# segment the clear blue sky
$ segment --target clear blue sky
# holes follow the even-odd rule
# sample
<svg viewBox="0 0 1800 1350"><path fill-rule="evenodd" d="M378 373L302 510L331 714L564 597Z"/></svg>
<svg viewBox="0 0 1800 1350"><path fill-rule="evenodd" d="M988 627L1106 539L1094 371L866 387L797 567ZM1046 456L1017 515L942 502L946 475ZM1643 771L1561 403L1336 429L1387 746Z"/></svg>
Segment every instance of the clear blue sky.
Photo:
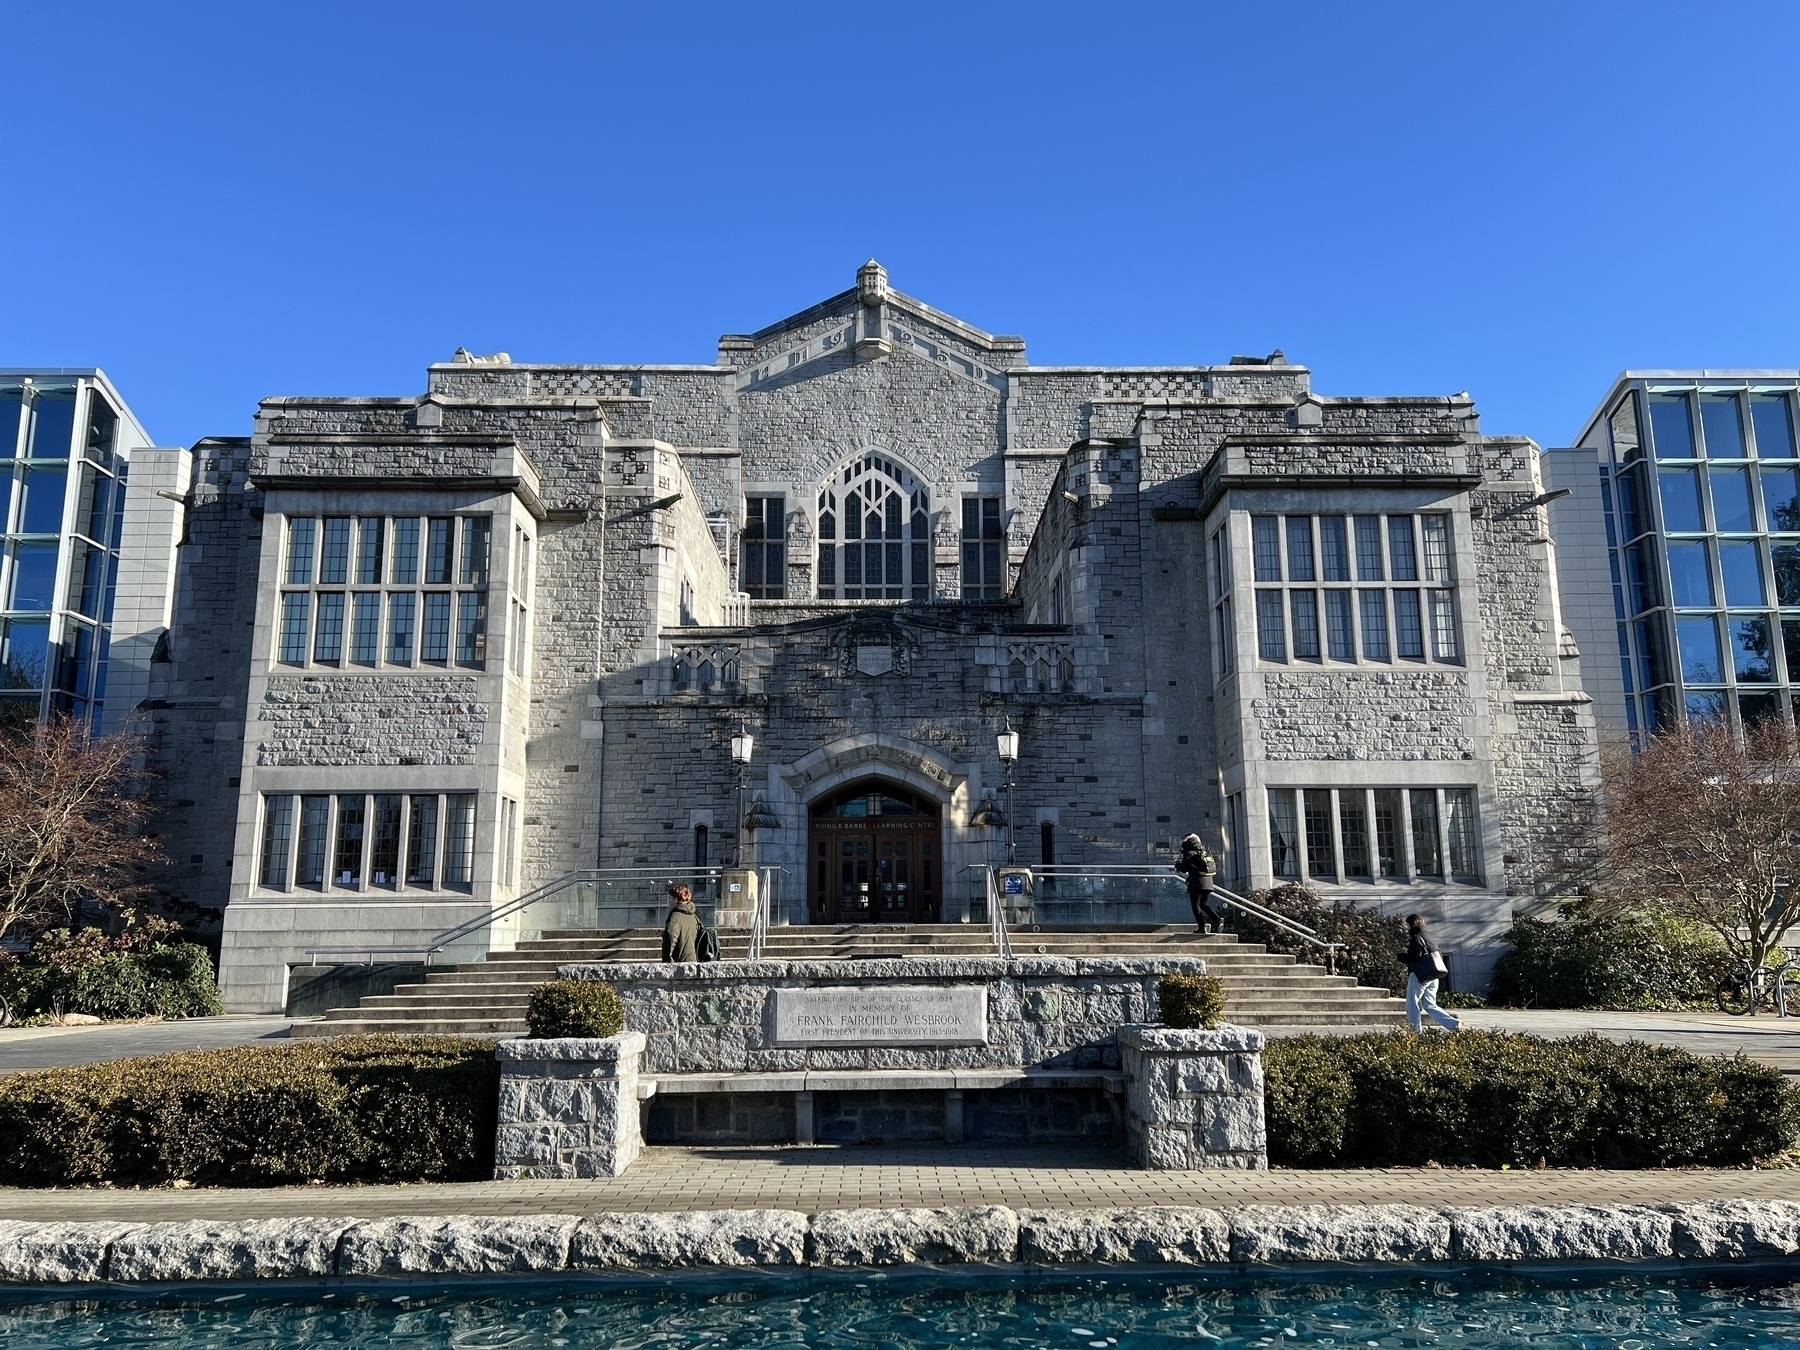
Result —
<svg viewBox="0 0 1800 1350"><path fill-rule="evenodd" d="M750 331L849 285L860 261L878 256L899 288L993 331L1023 334L1035 363L1200 363L1280 346L1332 394L1474 393L1488 430L1565 443L1621 367L1800 365L1800 8L1792 4L939 4L701 5L292 3L49 5L0 0L8 70L0 94L8 164L0 191L0 365L103 365L161 443L248 431L257 398L275 393L405 394L458 345L545 361L711 361L719 333Z"/></svg>

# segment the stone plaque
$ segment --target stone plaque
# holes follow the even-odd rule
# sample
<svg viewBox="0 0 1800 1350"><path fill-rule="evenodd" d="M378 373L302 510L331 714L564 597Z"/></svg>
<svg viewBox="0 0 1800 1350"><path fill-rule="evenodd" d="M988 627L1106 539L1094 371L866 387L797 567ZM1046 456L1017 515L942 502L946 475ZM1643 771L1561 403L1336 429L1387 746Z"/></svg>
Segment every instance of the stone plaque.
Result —
<svg viewBox="0 0 1800 1350"><path fill-rule="evenodd" d="M858 672L866 676L881 676L892 672L895 665L892 645L879 646L858 646L855 650L855 667Z"/></svg>
<svg viewBox="0 0 1800 1350"><path fill-rule="evenodd" d="M772 990L774 1009L773 1043L778 1046L832 1046L979 1045L987 1042L987 992L984 987L855 986Z"/></svg>

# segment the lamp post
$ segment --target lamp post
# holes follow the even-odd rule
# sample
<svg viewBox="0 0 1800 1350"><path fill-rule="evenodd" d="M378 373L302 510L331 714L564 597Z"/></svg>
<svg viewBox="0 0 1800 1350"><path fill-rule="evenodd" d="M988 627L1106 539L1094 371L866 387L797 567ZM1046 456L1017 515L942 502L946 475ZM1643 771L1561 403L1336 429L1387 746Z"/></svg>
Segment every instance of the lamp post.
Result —
<svg viewBox="0 0 1800 1350"><path fill-rule="evenodd" d="M1020 738L1010 727L1010 720L1006 719L1003 730L996 736L997 755L1004 766L1006 801L1007 859L1009 867L1016 863L1014 824L1013 776L1014 766L1018 758Z"/></svg>
<svg viewBox="0 0 1800 1350"><path fill-rule="evenodd" d="M737 802L735 840L735 866L742 868L744 855L744 803L745 777L753 754L754 736L745 729L741 729L730 738L731 759L737 770Z"/></svg>

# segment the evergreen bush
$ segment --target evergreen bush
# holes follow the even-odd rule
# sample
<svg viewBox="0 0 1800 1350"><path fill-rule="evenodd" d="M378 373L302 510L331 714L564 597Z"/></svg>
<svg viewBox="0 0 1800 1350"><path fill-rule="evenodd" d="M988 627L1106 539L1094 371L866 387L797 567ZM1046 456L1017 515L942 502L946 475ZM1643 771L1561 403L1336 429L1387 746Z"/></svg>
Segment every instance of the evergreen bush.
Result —
<svg viewBox="0 0 1800 1350"><path fill-rule="evenodd" d="M1465 1031L1452 1036L1307 1036L1269 1041L1264 1053L1270 1161L1288 1166L1361 1166L1441 1164L1656 1167L1689 1165L1736 1166L1781 1155L1800 1139L1800 1095L1777 1070L1743 1058L1704 1058L1670 1047L1608 1041L1592 1036L1556 1041L1509 1033Z"/></svg>
<svg viewBox="0 0 1800 1350"><path fill-rule="evenodd" d="M1510 935L1511 947L1496 963L1489 998L1495 1005L1547 1008L1675 1009L1697 1005L1712 1006L1715 990L1732 964L1723 943L1709 931L1656 909L1599 915L1583 904L1565 906L1560 921L1516 918Z"/></svg>
<svg viewBox="0 0 1800 1350"><path fill-rule="evenodd" d="M1157 983L1159 1021L1163 1026L1179 1029L1213 1029L1223 1021L1225 1012L1225 997L1222 982L1214 976L1171 973L1160 976Z"/></svg>
<svg viewBox="0 0 1800 1350"><path fill-rule="evenodd" d="M326 1182L462 1181L491 1178L499 1073L492 1045L455 1037L367 1036L273 1047L234 1047L31 1072L0 1079L0 1174L17 1186L156 1185L183 1180L205 1185L258 1186Z"/></svg>
<svg viewBox="0 0 1800 1350"><path fill-rule="evenodd" d="M540 1039L569 1038L606 1038L620 1034L625 1028L624 1008L616 991L611 985L596 981L559 979L546 982L533 990L528 1005L526 1019L530 1036Z"/></svg>
<svg viewBox="0 0 1800 1350"><path fill-rule="evenodd" d="M0 964L0 989L19 1018L61 1013L80 1013L111 1020L156 1016L172 1018L219 1015L224 1011L215 983L211 953L202 945L170 938L180 930L153 920L150 924L113 938L96 930L55 930L40 936L22 958Z"/></svg>

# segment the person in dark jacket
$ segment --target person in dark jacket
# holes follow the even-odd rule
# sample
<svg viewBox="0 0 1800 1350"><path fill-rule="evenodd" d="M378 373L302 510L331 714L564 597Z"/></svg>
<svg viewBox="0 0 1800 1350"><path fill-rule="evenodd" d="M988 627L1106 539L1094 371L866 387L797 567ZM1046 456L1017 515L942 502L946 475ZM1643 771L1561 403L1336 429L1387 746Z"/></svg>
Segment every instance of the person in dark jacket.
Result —
<svg viewBox="0 0 1800 1350"><path fill-rule="evenodd" d="M670 911L663 931L662 958L665 962L694 962L698 960L698 945L700 925L689 887L681 884L672 884L668 889Z"/></svg>
<svg viewBox="0 0 1800 1350"><path fill-rule="evenodd" d="M1185 876L1188 896L1197 927L1204 933L1219 931L1223 923L1223 915L1211 905L1217 865L1197 834L1190 834L1182 839L1180 857L1173 865L1175 870Z"/></svg>
<svg viewBox="0 0 1800 1350"><path fill-rule="evenodd" d="M1436 998L1440 977L1437 947L1426 931L1426 919L1416 912L1407 918L1409 938L1404 961L1409 971L1407 986L1407 1014L1412 1030L1417 1033L1422 1031L1422 1014L1427 1015L1447 1031L1460 1030L1460 1021L1438 1005Z"/></svg>

